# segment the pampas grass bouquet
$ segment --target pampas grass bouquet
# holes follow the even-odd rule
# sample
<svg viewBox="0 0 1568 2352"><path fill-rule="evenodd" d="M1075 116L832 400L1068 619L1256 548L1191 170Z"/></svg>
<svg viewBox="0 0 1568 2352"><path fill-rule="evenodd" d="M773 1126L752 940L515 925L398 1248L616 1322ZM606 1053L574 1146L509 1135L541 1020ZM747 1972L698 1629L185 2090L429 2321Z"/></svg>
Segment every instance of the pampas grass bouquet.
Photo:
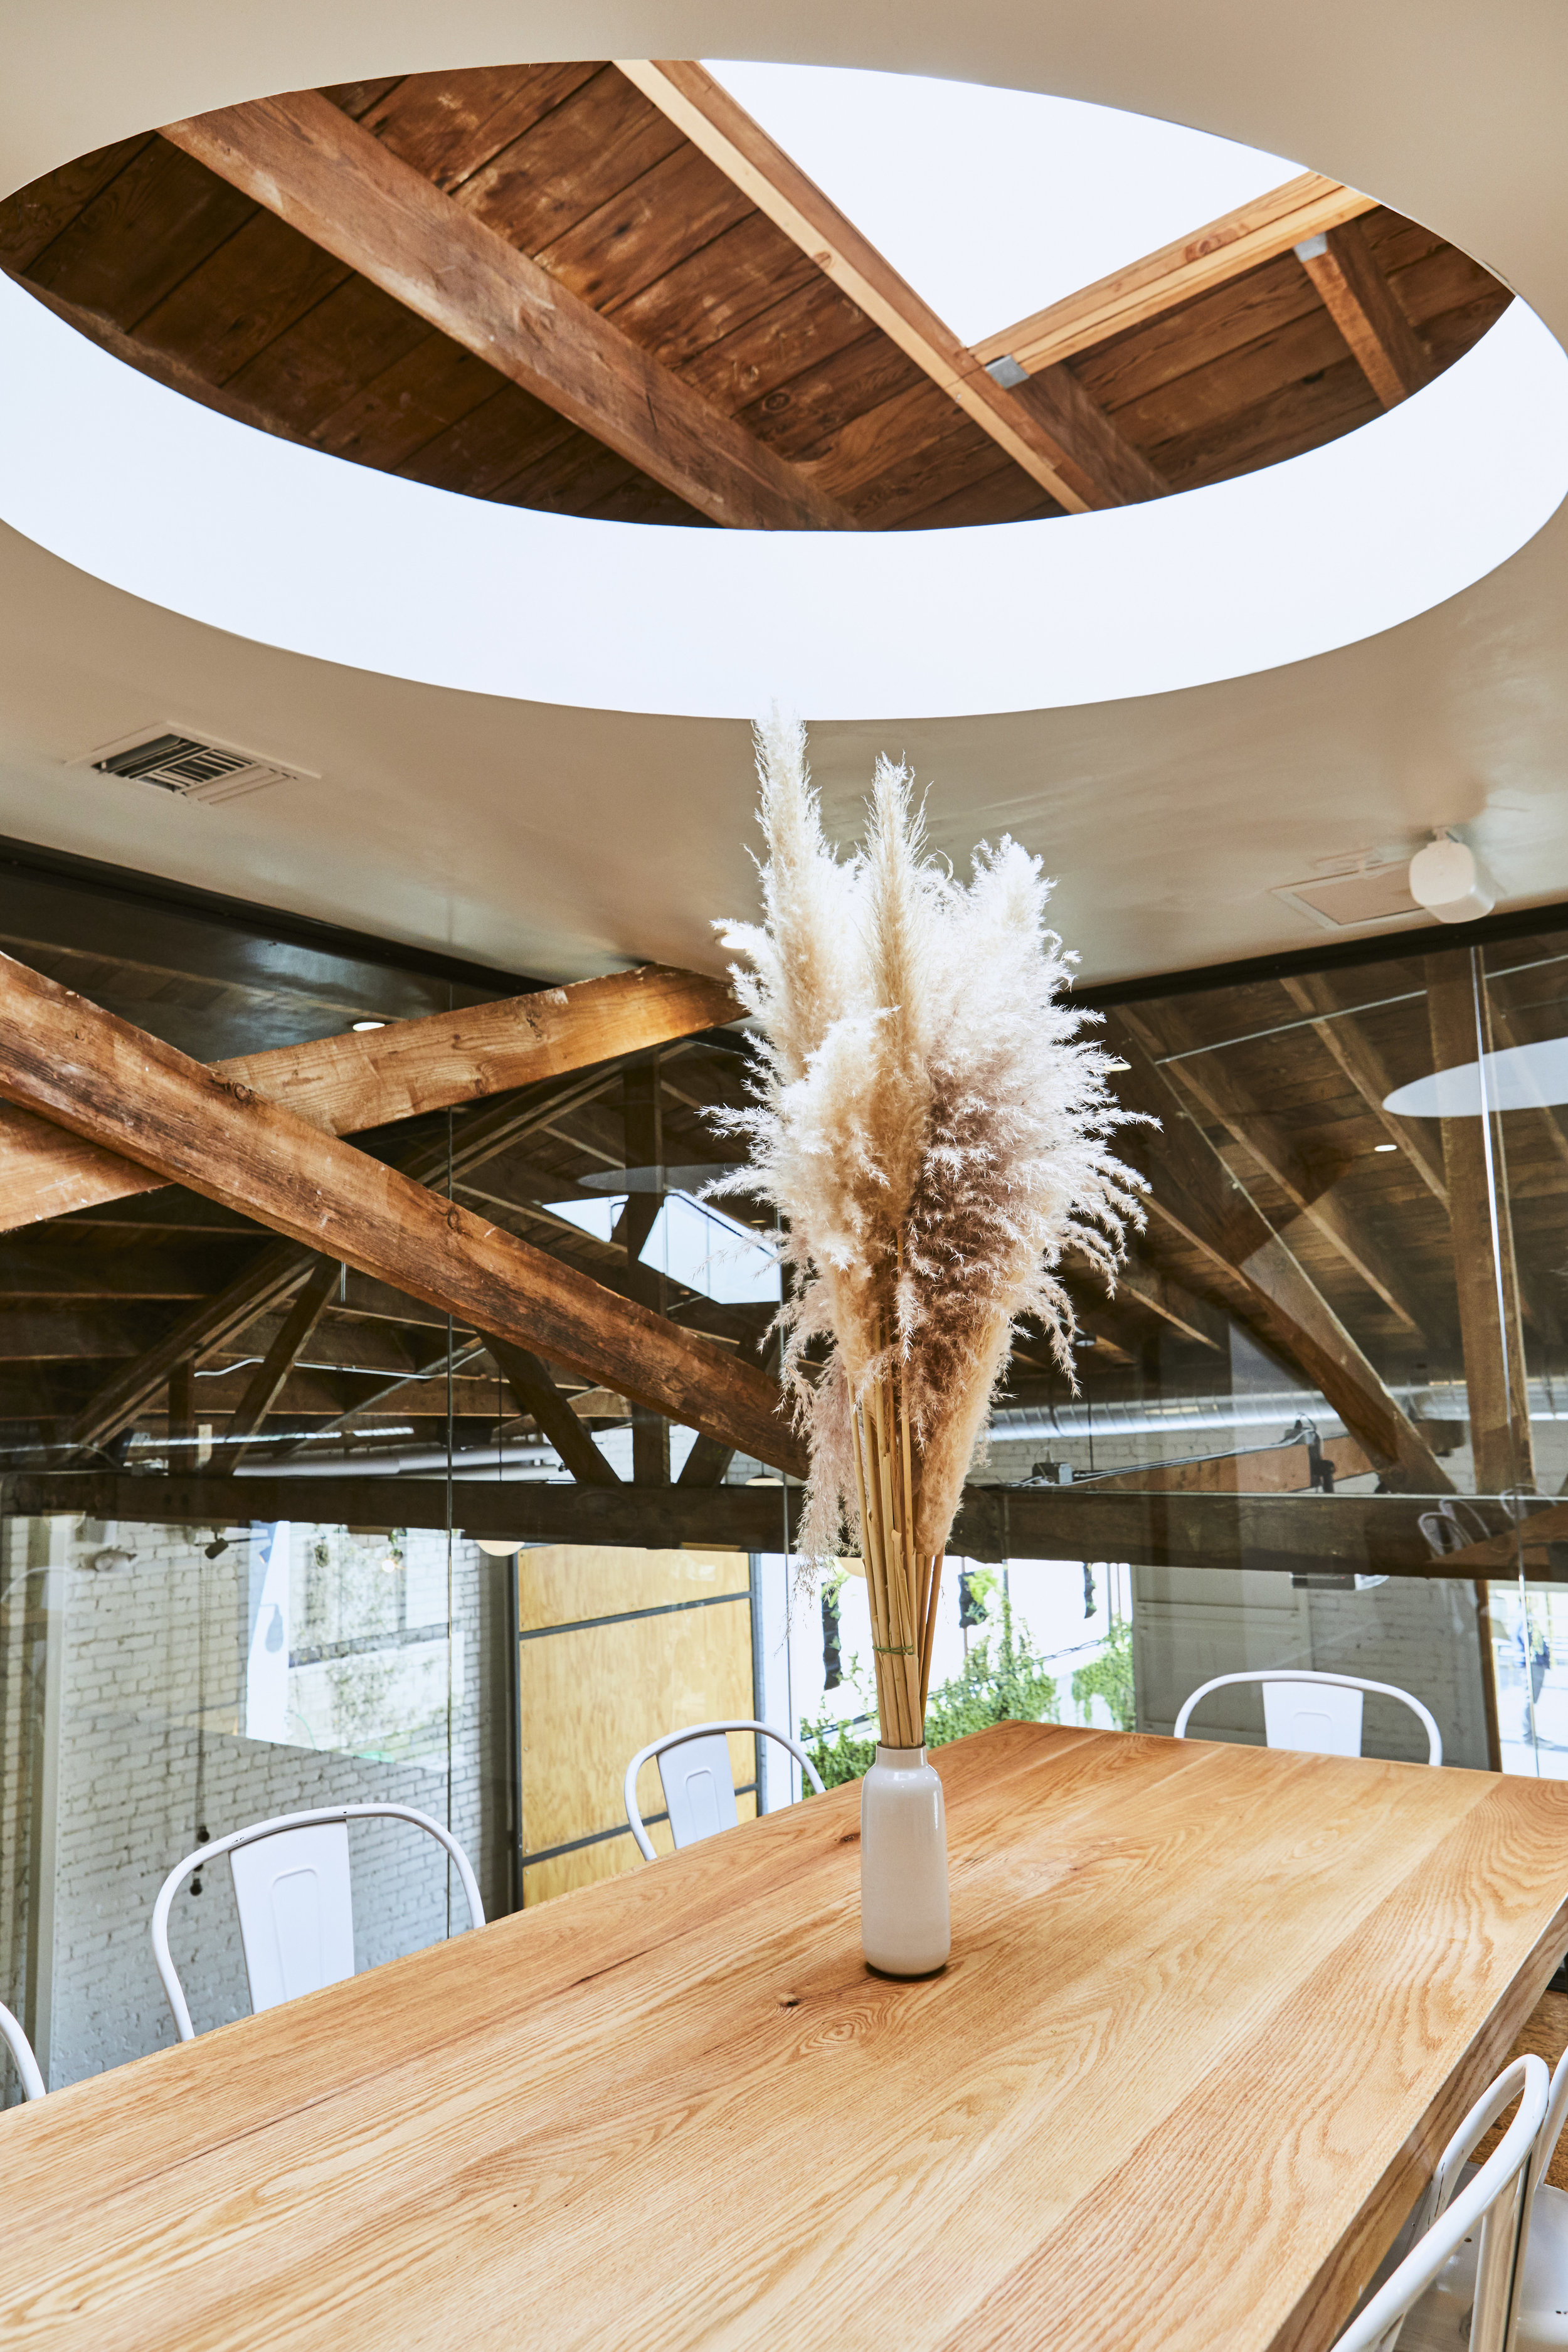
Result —
<svg viewBox="0 0 1568 2352"><path fill-rule="evenodd" d="M1140 1180L1110 1154L1109 1139L1122 1118L1107 1084L1114 1064L1082 1031L1089 1017L1060 1001L1074 962L1047 927L1042 863L1009 839L975 849L967 883L928 853L909 769L878 760L861 847L843 857L825 839L802 727L777 718L754 731L761 796L763 923L720 923L723 944L746 960L732 974L757 1026L752 1104L719 1118L747 1139L748 1166L716 1190L749 1192L778 1212L784 1268L782 1379L809 1449L811 1471L799 1543L804 1574L848 1548L867 1567L882 1742L903 1749L921 1747L938 1600L947 1537L1021 1318L1042 1325L1069 1385L1076 1318L1058 1270L1065 1251L1078 1251L1111 1288L1129 1223L1141 1223Z"/></svg>

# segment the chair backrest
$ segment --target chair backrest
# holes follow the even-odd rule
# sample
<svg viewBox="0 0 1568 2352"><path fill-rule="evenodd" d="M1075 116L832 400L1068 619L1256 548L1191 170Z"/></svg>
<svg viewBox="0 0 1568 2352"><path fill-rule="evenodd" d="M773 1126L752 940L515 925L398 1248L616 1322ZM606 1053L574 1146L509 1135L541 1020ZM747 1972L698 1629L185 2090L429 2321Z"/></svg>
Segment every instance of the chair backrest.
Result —
<svg viewBox="0 0 1568 2352"><path fill-rule="evenodd" d="M1472 2108L1443 2154L1424 2204L1420 2237L1393 2274L1365 2305L1334 2345L1332 2352L1392 2352L1403 2321L1478 2224L1480 2230L1468 2343L1468 2352L1503 2352L1529 2166L1546 2116L1551 2088L1543 2061L1532 2055L1512 2061ZM1456 2195L1455 2187L1473 2147L1516 2096L1518 2111L1491 2157Z"/></svg>
<svg viewBox="0 0 1568 2352"><path fill-rule="evenodd" d="M809 1757L795 1738L756 1719L726 1719L672 1732L639 1749L626 1768L624 1794L626 1817L640 1852L647 1861L657 1857L637 1800L637 1780L643 1765L657 1758L674 1845L679 1850L739 1823L736 1794L726 1734L749 1732L773 1739L798 1760L816 1793L823 1793L823 1784Z"/></svg>
<svg viewBox="0 0 1568 2352"><path fill-rule="evenodd" d="M20 2077L26 2099L30 2101L46 2096L46 2086L29 2042L18 2021L4 2005L0 2005L0 2040L9 2050Z"/></svg>
<svg viewBox="0 0 1568 2352"><path fill-rule="evenodd" d="M1213 1678L1190 1694L1176 1719L1173 1737L1185 1738L1192 1712L1209 1693L1232 1685L1262 1684L1268 1747L1295 1752L1351 1756L1361 1755L1363 1696L1370 1693L1393 1698L1415 1713L1426 1731L1431 1766L1442 1764L1442 1737L1434 1717L1423 1704L1400 1687L1362 1678L1300 1669L1271 1669L1232 1673Z"/></svg>
<svg viewBox="0 0 1568 2352"><path fill-rule="evenodd" d="M185 1858L165 1879L154 1905L151 1929L155 1958L181 2041L195 2038L190 2013L169 1949L168 1925L174 1896L186 1877L224 1853L229 1854L253 2011L259 2011L354 1974L353 1915L347 1823L353 1819L388 1818L408 1822L440 1842L459 1872L472 1927L486 1924L477 1882L464 1850L444 1826L416 1808L366 1802L314 1810L266 1821L211 1842Z"/></svg>

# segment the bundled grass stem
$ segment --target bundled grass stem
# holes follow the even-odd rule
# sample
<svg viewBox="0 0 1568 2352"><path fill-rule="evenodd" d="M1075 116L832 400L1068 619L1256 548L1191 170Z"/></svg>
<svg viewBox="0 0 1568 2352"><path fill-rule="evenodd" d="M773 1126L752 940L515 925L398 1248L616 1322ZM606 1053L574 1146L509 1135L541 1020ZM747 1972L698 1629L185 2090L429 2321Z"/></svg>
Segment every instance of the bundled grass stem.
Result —
<svg viewBox="0 0 1568 2352"><path fill-rule="evenodd" d="M824 840L801 728L777 719L755 732L763 837L762 926L717 926L752 968L733 977L759 1027L753 1104L720 1120L750 1140L749 1167L719 1189L749 1191L777 1209L785 1233L783 1378L812 1457L801 1548L805 1575L847 1546L866 1561L882 1732L889 1745L921 1746L944 1552L958 1502L1021 1318L1042 1329L1070 1387L1076 1320L1058 1268L1072 1248L1112 1286L1128 1223L1141 1223L1140 1180L1111 1156L1108 1139L1122 1119L1106 1083L1111 1063L1081 1032L1086 1017L1059 1001L1073 962L1046 926L1042 864L1009 840L977 849L967 886L926 854L908 770L878 761L863 849L842 861Z"/></svg>

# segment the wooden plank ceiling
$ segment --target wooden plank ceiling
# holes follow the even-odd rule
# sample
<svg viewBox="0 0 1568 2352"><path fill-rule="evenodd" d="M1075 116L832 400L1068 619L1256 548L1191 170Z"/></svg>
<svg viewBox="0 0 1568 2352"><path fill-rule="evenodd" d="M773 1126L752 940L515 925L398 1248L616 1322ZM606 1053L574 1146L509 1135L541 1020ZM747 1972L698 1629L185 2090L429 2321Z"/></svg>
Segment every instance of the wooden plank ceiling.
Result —
<svg viewBox="0 0 1568 2352"><path fill-rule="evenodd" d="M706 411L735 478L761 481L751 513L702 492L677 466L640 463L581 424L584 408L491 349L405 285L398 299L374 242L329 249L189 152L217 152L197 125L144 133L66 164L0 205L0 264L87 333L148 373L262 428L363 464L464 494L565 513L689 525L740 520L887 530L1016 520L1215 483L1312 448L1352 429L1464 354L1507 306L1508 291L1477 262L1418 225L1320 183L1300 183L1269 218L1215 225L1108 286L992 336L969 354L814 191L818 252L805 251L792 168L731 101L706 98L700 68L588 61L411 76L324 91L342 125L344 217L361 183L397 190L391 160L422 176L470 246L481 227L596 316L596 352L626 352L627 382L663 383L684 430ZM1277 240L1324 220L1302 257ZM381 170L353 172L369 140L381 142Z"/></svg>

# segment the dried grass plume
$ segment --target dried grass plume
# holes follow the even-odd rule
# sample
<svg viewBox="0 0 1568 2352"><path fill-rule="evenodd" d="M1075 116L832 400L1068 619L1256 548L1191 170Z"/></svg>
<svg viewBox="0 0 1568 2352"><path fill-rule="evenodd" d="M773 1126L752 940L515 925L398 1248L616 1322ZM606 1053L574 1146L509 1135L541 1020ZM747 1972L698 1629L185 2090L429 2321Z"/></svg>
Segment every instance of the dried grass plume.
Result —
<svg viewBox="0 0 1568 2352"><path fill-rule="evenodd" d="M721 1118L749 1140L749 1168L729 1182L776 1207L784 1230L784 1381L810 1447L812 1471L800 1549L809 1561L851 1547L871 1559L879 1538L912 1545L910 1575L932 1622L941 1557L1018 1319L1036 1318L1070 1384L1075 1317L1058 1269L1068 1248L1082 1254L1112 1287L1128 1223L1141 1223L1140 1179L1111 1155L1109 1139L1123 1118L1107 1085L1111 1061L1083 1032L1087 1016L1060 1001L1074 962L1047 927L1042 864L1009 839L976 849L967 884L927 854L909 769L878 761L863 847L843 859L825 842L802 727L775 717L754 731L761 793L763 923L716 926L745 964L733 977L760 1029L752 1106ZM912 1559L933 1562L922 1581Z"/></svg>

